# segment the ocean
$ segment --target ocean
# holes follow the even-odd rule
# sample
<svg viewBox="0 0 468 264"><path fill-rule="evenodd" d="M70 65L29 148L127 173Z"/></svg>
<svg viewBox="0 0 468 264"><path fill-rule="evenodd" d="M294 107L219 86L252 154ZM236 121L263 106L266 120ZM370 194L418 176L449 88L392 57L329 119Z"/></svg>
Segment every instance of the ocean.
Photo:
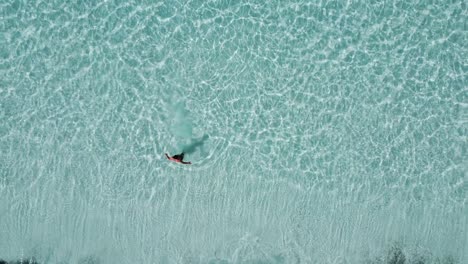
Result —
<svg viewBox="0 0 468 264"><path fill-rule="evenodd" d="M358 1L252 0L171 1L3 0L0 4L0 263L158 263L165 264L188 263L231 264L341 263L391 264L418 263L468 263L467 159L468 109L468 2L461 0ZM165 158L183 152L191 165L176 164Z"/></svg>

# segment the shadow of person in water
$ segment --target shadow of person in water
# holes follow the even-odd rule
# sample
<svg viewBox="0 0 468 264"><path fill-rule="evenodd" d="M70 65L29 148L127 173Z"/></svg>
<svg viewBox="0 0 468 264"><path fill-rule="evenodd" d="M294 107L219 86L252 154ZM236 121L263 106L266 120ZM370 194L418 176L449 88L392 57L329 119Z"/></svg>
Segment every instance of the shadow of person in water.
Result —
<svg viewBox="0 0 468 264"><path fill-rule="evenodd" d="M194 153L197 149L202 147L203 146L205 141L209 138L209 136L205 134L204 136L199 139L192 139L190 144L184 147L182 153L187 154L189 154Z"/></svg>

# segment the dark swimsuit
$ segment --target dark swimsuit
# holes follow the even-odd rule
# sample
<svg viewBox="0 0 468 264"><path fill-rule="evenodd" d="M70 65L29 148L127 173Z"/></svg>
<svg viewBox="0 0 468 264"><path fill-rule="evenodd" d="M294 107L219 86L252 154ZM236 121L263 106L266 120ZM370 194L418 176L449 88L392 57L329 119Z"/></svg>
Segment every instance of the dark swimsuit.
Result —
<svg viewBox="0 0 468 264"><path fill-rule="evenodd" d="M183 153L176 155L172 156L172 158L177 160L182 161L184 157L184 153Z"/></svg>

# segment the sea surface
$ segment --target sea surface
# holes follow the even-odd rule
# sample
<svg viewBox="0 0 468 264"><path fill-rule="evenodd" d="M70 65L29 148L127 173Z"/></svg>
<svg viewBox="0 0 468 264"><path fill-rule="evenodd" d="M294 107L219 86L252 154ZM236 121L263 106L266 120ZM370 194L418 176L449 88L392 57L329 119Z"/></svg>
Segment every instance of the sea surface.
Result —
<svg viewBox="0 0 468 264"><path fill-rule="evenodd" d="M15 263L75 263L86 264L129 263L194 264L379 263L468 263L468 153L468 2L463 0L354 1L272 0L115 1L71 0L1 0L0 5L0 260ZM164 154L176 155L184 150L187 166L168 161Z"/></svg>

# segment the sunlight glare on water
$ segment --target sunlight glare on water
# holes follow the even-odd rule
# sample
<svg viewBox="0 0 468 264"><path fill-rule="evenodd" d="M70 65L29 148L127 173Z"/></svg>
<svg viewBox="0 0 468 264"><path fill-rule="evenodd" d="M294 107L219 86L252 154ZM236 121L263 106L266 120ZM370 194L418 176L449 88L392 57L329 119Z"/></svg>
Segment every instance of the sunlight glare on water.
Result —
<svg viewBox="0 0 468 264"><path fill-rule="evenodd" d="M5 0L0 5L0 260L45 263L451 263L468 263L467 222L467 66L467 1L259 1L255 0L171 1L27 1ZM168 162L163 153L174 155L183 151L191 166Z"/></svg>

